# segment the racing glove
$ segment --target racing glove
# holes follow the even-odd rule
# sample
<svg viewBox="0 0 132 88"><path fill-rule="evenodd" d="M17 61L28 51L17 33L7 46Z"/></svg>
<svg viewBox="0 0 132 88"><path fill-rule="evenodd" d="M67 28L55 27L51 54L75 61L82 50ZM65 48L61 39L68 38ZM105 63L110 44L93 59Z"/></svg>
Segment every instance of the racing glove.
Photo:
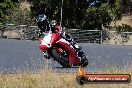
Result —
<svg viewBox="0 0 132 88"><path fill-rule="evenodd" d="M43 51L43 55L46 59L50 59L50 55L46 52L48 51Z"/></svg>

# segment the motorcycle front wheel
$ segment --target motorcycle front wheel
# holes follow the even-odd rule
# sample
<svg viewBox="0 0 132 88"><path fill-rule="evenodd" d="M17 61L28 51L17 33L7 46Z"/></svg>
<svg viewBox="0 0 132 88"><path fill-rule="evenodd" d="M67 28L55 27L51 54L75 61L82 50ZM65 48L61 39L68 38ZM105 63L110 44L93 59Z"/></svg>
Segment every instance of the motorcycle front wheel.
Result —
<svg viewBox="0 0 132 88"><path fill-rule="evenodd" d="M86 67L88 64L89 63L87 58L86 57L87 56L82 57L81 63L82 62L81 66L82 64L82 67Z"/></svg>
<svg viewBox="0 0 132 88"><path fill-rule="evenodd" d="M61 65L65 68L70 68L71 66L69 62L68 58L65 57L59 52L58 51L55 47L53 50L52 48L52 55L55 60Z"/></svg>

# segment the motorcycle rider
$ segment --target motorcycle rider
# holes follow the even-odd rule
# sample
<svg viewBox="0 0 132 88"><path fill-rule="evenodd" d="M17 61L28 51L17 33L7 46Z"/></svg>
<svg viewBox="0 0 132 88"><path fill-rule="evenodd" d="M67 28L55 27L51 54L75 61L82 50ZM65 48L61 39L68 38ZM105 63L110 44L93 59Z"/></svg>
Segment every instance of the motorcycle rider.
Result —
<svg viewBox="0 0 132 88"><path fill-rule="evenodd" d="M39 37L43 37L43 35L46 35L44 34L50 31L53 32L60 33L61 37L63 37L65 39L74 47L75 51L77 51L81 50L81 47L76 44L73 40L71 36L67 33L62 31L60 26L56 24L58 23L54 20L53 20L50 22L46 15L42 14L40 16L39 14L36 18L36 22L39 28L39 32L38 35ZM43 51L43 54L46 59L50 59L50 57L47 52L48 51ZM44 46L42 44L41 43L39 46L39 47L42 51ZM49 47L52 45L47 46Z"/></svg>

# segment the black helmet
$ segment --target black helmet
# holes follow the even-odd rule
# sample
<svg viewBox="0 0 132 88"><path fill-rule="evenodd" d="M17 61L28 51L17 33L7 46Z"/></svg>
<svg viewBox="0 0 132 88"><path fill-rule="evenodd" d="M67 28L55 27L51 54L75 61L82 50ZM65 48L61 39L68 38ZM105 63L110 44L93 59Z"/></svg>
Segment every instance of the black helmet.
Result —
<svg viewBox="0 0 132 88"><path fill-rule="evenodd" d="M49 28L49 25L48 20L46 15L42 14L40 16L39 14L36 18L36 22L37 24L40 29L40 30L45 31L45 30L49 30L48 26Z"/></svg>

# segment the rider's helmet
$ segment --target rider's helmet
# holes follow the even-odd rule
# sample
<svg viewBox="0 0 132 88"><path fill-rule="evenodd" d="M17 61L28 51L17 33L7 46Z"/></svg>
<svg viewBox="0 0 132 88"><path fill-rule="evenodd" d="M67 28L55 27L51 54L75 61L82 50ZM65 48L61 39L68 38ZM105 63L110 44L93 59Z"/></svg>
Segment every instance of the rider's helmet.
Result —
<svg viewBox="0 0 132 88"><path fill-rule="evenodd" d="M48 20L46 15L42 14L40 16L39 14L36 18L36 22L38 26L41 31L45 31L44 32L49 30L49 25Z"/></svg>

